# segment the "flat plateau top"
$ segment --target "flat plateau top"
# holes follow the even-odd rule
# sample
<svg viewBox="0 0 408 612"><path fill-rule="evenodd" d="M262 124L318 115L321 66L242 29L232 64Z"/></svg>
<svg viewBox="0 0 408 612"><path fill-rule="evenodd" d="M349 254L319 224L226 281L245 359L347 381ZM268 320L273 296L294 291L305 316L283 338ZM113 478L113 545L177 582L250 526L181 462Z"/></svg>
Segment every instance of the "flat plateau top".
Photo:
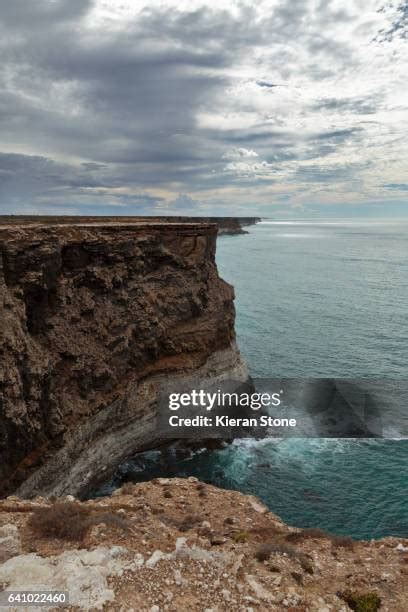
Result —
<svg viewBox="0 0 408 612"><path fill-rule="evenodd" d="M83 222L85 221L75 222L71 221L67 222L43 222L41 221L26 223L17 220L13 222L0 223L0 228L8 228L13 227L28 228L33 227L37 228L42 227L62 227L66 226L79 227L148 227L152 226L165 227L171 226L178 227L203 227L216 225L215 223L198 221L196 222L182 222L155 221L149 222L149 221L119 222L110 221L98 222Z"/></svg>
<svg viewBox="0 0 408 612"><path fill-rule="evenodd" d="M110 229L117 230L147 229L162 230L166 229L175 230L207 230L216 228L217 224L213 222L194 221L183 222L171 221L161 220L163 221L154 220L150 221L146 220L134 220L130 221L126 220L88 221L80 219L76 221L72 220L61 221L54 219L45 221L41 220L26 222L17 218L11 221L4 222L0 217L0 230L12 231L17 229L26 231L46 229L75 228L81 229L92 228Z"/></svg>
<svg viewBox="0 0 408 612"><path fill-rule="evenodd" d="M100 225L113 224L169 224L190 224L194 225L202 223L214 223L218 220L225 221L232 219L227 217L208 217L202 216L198 217L184 216L120 216L72 216L14 215L0 215L0 226L9 225L64 225L68 224L71 225L96 224Z"/></svg>

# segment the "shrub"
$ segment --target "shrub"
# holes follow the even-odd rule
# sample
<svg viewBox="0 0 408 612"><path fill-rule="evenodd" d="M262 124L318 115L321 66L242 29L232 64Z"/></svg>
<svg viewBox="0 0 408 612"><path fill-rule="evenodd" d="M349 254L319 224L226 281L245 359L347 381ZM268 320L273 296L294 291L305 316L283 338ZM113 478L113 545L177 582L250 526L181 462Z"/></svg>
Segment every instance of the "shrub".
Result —
<svg viewBox="0 0 408 612"><path fill-rule="evenodd" d="M295 581L296 581L298 585L303 585L303 578L301 574L297 572L291 572L291 575Z"/></svg>
<svg viewBox="0 0 408 612"><path fill-rule="evenodd" d="M206 489L204 484L202 483L198 483L196 487L196 489L198 492L198 496L201 497L205 497L207 493L206 494Z"/></svg>
<svg viewBox="0 0 408 612"><path fill-rule="evenodd" d="M308 556L289 544L281 543L264 543L258 547L255 553L255 557L257 560L262 562L268 560L272 554L285 554L289 557L298 561L304 571L310 574L314 573L313 566Z"/></svg>
<svg viewBox="0 0 408 612"><path fill-rule="evenodd" d="M302 553L299 553L297 557L300 564L303 570L307 573L313 575L314 573L314 569L312 564L308 556Z"/></svg>
<svg viewBox="0 0 408 612"><path fill-rule="evenodd" d="M244 543L248 541L249 537L249 535L247 531L241 531L239 532L233 533L231 537L236 543Z"/></svg>
<svg viewBox="0 0 408 612"><path fill-rule="evenodd" d="M122 485L121 489L120 489L122 494L127 495L133 495L134 491L134 482L133 484L130 480Z"/></svg>
<svg viewBox="0 0 408 612"><path fill-rule="evenodd" d="M38 535L44 537L53 537L61 539L74 540L82 540L84 537L89 526L90 511L87 507L75 502L58 502L48 508L36 508L33 512L28 522L28 526Z"/></svg>
<svg viewBox="0 0 408 612"><path fill-rule="evenodd" d="M290 542L297 543L307 539L329 539L330 535L326 532L318 528L307 528L297 532L288 533L285 539Z"/></svg>
<svg viewBox="0 0 408 612"><path fill-rule="evenodd" d="M269 559L272 553L271 545L267 544L261 544L257 549L255 553L255 557L259 562L263 562Z"/></svg>
<svg viewBox="0 0 408 612"><path fill-rule="evenodd" d="M331 536L331 540L332 544L333 547L337 547L346 548L352 550L354 549L355 542L354 541L351 537L345 536Z"/></svg>
<svg viewBox="0 0 408 612"><path fill-rule="evenodd" d="M326 539L331 541L333 547L337 547L346 548L352 550L355 544L354 540L348 536L342 536L332 535L319 528L307 528L300 531L290 533L285 536L285 540L292 543L298 543L308 539Z"/></svg>
<svg viewBox="0 0 408 612"><path fill-rule="evenodd" d="M187 515L178 526L179 531L183 532L188 531L201 522L202 519L198 516L194 515Z"/></svg>
<svg viewBox="0 0 408 612"><path fill-rule="evenodd" d="M129 530L130 524L127 520L111 512L92 513L88 507L76 502L59 502L48 508L39 508L34 510L28 522L29 528L38 535L42 537L78 541L82 541L90 527L97 524L104 523L125 531Z"/></svg>
<svg viewBox="0 0 408 612"><path fill-rule="evenodd" d="M286 554L292 558L297 556L297 552L295 548L289 545L282 543L265 543L260 545L257 549L255 553L255 557L260 561L264 561L269 559L272 554Z"/></svg>
<svg viewBox="0 0 408 612"><path fill-rule="evenodd" d="M375 593L371 592L363 594L359 594L354 592L346 591L338 593L339 597L346 602L349 607L356 612L376 612L380 609L381 605L381 600L379 596Z"/></svg>

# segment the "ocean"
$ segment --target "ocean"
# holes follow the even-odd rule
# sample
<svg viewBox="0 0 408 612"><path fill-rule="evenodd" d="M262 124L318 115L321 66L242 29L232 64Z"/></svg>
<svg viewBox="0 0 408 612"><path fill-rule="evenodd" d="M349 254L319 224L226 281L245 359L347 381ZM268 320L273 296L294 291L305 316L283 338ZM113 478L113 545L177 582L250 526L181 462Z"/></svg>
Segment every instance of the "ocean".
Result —
<svg viewBox="0 0 408 612"><path fill-rule="evenodd" d="M248 234L218 238L217 261L220 275L236 288L236 328L238 345L254 378L290 377L314 378L336 377L354 379L367 377L405 380L407 372L408 342L407 316L408 290L408 223L404 221L264 221L250 228ZM261 498L269 508L289 524L301 527L319 527L334 533L362 539L378 538L389 535L408 538L408 441L399 438L397 431L394 439L289 439L240 440L224 448L180 454L173 449L143 453L120 467L113 480L100 490L100 494L109 492L126 480L141 481L158 476L193 475L216 485L254 494ZM408 406L399 406L402 415L406 414Z"/></svg>

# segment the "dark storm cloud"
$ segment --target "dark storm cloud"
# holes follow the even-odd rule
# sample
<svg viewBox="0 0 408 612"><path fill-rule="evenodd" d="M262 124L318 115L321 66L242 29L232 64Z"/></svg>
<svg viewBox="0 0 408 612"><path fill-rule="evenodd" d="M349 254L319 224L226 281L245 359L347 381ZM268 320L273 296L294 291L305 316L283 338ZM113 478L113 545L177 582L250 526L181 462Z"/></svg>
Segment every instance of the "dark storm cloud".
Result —
<svg viewBox="0 0 408 612"><path fill-rule="evenodd" d="M225 79L217 70L228 65L230 50L215 49L211 42L222 33L220 14L209 11L189 16L188 25L184 16L176 11L168 12L169 20L151 10L124 31L97 36L73 26L92 5L88 2L60 1L56 3L41 0L35 4L38 10L31 29L32 11L25 2L10 3L2 1L2 21L7 40L0 44L3 62L0 75L8 86L0 94L0 129L3 141L10 149L15 142L34 143L52 157L56 154L82 157L94 163L108 165L115 183L122 181L122 185L158 185L174 180L193 181L201 171L205 175L214 147L196 132L195 110L225 84ZM56 188L63 182L68 187L74 186L68 169L59 167L60 177L50 174L43 165L37 163L37 170L43 178L44 192L48 191L54 179ZM27 193L38 184L28 178L24 182ZM106 186L103 180L91 177L91 184ZM206 44L197 47L198 31ZM214 28L214 38L207 37L210 28Z"/></svg>
<svg viewBox="0 0 408 612"><path fill-rule="evenodd" d="M147 193L155 188L168 193L167 204L186 211L201 204L188 194L243 185L257 186L258 174L263 171L263 180L273 183L275 165L327 156L352 142L359 143L364 133L351 121L317 123L307 131L298 130L284 99L279 105L279 97L287 94L286 78L306 78L314 84L348 72L353 64L352 41L338 40L329 33L328 25L333 22L347 24L351 18L346 9L334 10L330 1L322 0L316 10L306 0L285 0L264 11L260 20L256 3L242 2L236 12L215 8L215 4L185 11L163 6L146 8L119 28L92 27L84 21L94 6L93 0L0 0L0 150L0 211L30 204L36 208L70 206L80 210L120 206L128 212L132 206L156 208L164 201ZM337 117L349 113L356 116L377 112L379 98L342 98L328 97L315 103L303 102L304 116L335 113ZM278 104L271 110L253 108L251 99L230 96L231 87L246 80L270 104ZM247 173L226 161L225 153L240 146L256 153ZM226 121L218 126L216 118L242 113L257 115L252 124ZM261 56L263 69L247 78L239 76L241 65L256 65ZM307 175L319 182L326 171L317 167ZM211 116L213 121L199 123L201 115Z"/></svg>
<svg viewBox="0 0 408 612"><path fill-rule="evenodd" d="M65 22L76 21L81 15L85 15L93 5L92 0L37 0L34 2L27 2L27 0L0 0L0 23L9 28L21 31L28 30L32 32L34 28L39 28L43 33L48 28Z"/></svg>
<svg viewBox="0 0 408 612"><path fill-rule="evenodd" d="M116 171L111 174L109 168L100 164L86 163L77 165L64 163L59 163L41 156L32 156L0 153L0 192L1 212L9 214L15 212L16 206L20 211L39 212L43 209L65 207L80 208L84 207L125 205L129 209L134 205L136 211L141 207L154 207L161 202L162 198L150 196L144 193L128 195L121 193L119 198L114 193L123 183L124 178L117 175ZM119 212L125 214L121 207Z"/></svg>

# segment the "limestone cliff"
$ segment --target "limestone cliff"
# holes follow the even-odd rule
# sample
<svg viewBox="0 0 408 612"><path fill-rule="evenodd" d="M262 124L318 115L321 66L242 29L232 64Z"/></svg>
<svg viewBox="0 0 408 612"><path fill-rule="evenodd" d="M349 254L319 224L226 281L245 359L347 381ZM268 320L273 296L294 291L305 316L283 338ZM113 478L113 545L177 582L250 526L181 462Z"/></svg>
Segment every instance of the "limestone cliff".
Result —
<svg viewBox="0 0 408 612"><path fill-rule="evenodd" d="M145 222L136 223L52 224L0 225L0 495L17 490L25 498L40 492L49 494L82 493L101 479L105 479L118 464L139 449L153 446L159 441L155 427L157 394L167 379L204 385L231 379L245 381L248 374L234 343L234 323L233 288L218 277L215 260L217 226L211 224Z"/></svg>

